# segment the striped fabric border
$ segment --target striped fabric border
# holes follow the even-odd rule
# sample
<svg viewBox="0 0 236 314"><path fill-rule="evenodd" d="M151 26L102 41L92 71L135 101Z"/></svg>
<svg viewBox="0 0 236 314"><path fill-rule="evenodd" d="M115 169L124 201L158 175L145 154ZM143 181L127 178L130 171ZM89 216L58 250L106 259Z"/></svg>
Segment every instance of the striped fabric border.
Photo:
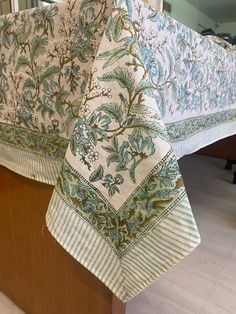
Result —
<svg viewBox="0 0 236 314"><path fill-rule="evenodd" d="M58 177L62 161L57 159L50 158L35 154L25 150L23 150L18 147L4 143L0 143L0 165L4 166L13 171L21 175L34 180L47 184L51 185L55 185L56 181Z"/></svg>
<svg viewBox="0 0 236 314"><path fill-rule="evenodd" d="M163 219L160 224L158 224L135 246L123 258L121 262L122 263L123 275L125 279L124 284L127 291L126 299L122 301L127 301L140 292L170 268L181 260L199 245L200 241L200 238L197 227L190 208L187 195L175 208L172 212Z"/></svg>
<svg viewBox="0 0 236 314"><path fill-rule="evenodd" d="M54 237L67 252L68 252L78 261L102 281L111 291L122 299L124 299L123 278L120 260L112 249L96 230L95 230L71 208L60 198L59 194L55 191L52 197L49 205L49 209L46 215L46 223L49 230Z"/></svg>
<svg viewBox="0 0 236 314"><path fill-rule="evenodd" d="M46 222L49 230L55 238L62 246L70 254L96 276L119 298L124 302L129 300L144 289L148 285L158 277L192 251L200 242L199 234L186 196L159 224L158 224L147 234L123 257L119 258L112 249L98 233L70 207L63 202L58 193L54 192L46 217Z"/></svg>

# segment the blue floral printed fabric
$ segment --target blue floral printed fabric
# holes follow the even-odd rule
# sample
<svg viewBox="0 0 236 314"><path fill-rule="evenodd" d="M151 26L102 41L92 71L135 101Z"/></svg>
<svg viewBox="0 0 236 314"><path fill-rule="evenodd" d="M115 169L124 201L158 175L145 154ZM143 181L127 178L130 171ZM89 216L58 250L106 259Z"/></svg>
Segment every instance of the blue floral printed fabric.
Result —
<svg viewBox="0 0 236 314"><path fill-rule="evenodd" d="M178 158L218 139L236 133L236 96L235 87L236 59L233 55L179 23L139 1L121 0L113 1L75 0L28 11L17 14L0 17L0 48L1 58L0 81L0 156L2 164L22 174L43 182L52 184L57 180L46 218L48 228L57 241L77 260L91 271L119 298L124 302L130 299L188 254L199 244L200 239L177 162Z"/></svg>

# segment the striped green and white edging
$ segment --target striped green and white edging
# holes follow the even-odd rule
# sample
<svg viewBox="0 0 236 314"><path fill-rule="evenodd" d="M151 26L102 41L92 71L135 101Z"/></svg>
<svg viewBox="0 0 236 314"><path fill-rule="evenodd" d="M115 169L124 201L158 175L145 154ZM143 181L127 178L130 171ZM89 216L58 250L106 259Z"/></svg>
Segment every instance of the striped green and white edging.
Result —
<svg viewBox="0 0 236 314"><path fill-rule="evenodd" d="M124 298L123 282L121 264L119 259L113 250L105 240L100 235L96 230L76 213L74 209L68 206L61 198L55 190L51 199L46 216L46 223L49 230L54 237L67 252L68 252L78 261L101 280L113 293Z"/></svg>
<svg viewBox="0 0 236 314"><path fill-rule="evenodd" d="M51 200L46 217L46 222L49 230L55 238L62 246L70 254L96 276L119 298L124 302L128 301L150 284L161 275L191 252L200 242L200 238L198 232L190 207L187 197L181 200L171 212L158 224L148 233L121 258L119 258L103 238L94 229L60 198L59 194L55 191Z"/></svg>
<svg viewBox="0 0 236 314"><path fill-rule="evenodd" d="M200 238L196 224L194 219L192 213L187 196L186 195L166 217L158 224L136 245L129 251L127 255L123 257L121 263L122 263L123 275L125 279L124 283L127 293L125 302L140 292L170 268L180 261L200 244Z"/></svg>
<svg viewBox="0 0 236 314"><path fill-rule="evenodd" d="M4 166L13 171L21 175L34 180L47 184L51 185L55 185L56 181L58 177L62 161L57 159L46 157L32 153L26 150L21 149L12 145L4 143L0 143L0 165Z"/></svg>

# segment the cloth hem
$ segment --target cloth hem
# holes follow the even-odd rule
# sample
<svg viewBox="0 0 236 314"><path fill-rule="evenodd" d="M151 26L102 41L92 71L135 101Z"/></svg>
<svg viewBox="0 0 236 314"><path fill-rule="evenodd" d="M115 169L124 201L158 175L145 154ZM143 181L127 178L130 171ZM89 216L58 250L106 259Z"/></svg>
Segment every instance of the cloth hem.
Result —
<svg viewBox="0 0 236 314"><path fill-rule="evenodd" d="M194 250L201 242L200 236L190 208L187 195L163 220L152 229L150 233L143 238L121 261L124 274L125 286L128 292L123 302L127 302L140 293L167 271L181 261L186 256ZM147 277L145 272L148 268L150 275Z"/></svg>
<svg viewBox="0 0 236 314"><path fill-rule="evenodd" d="M49 231L56 240L68 253L97 277L101 281L120 299L124 299L123 278L120 260L114 251L95 229L93 229L87 221L77 214L75 210L67 205L55 190L51 199L48 210L46 214L46 224Z"/></svg>
<svg viewBox="0 0 236 314"><path fill-rule="evenodd" d="M73 257L90 271L100 280L123 302L127 302L139 293L170 268L180 261L194 249L200 242L200 238L188 201L187 196L177 204L173 210L158 224L152 228L148 234L125 255L125 257L119 258L102 237L90 225L90 224L77 214L76 211L64 203L59 194L55 191L51 200L46 216L46 223L49 231L61 246ZM144 259L146 260L146 265L142 264ZM155 249L152 253L152 247Z"/></svg>
<svg viewBox="0 0 236 314"><path fill-rule="evenodd" d="M0 165L4 166L14 172L30 179L54 186L58 177L62 161L56 160L42 156L26 151L20 149L9 145L5 143L0 143Z"/></svg>
<svg viewBox="0 0 236 314"><path fill-rule="evenodd" d="M228 137L236 134L236 121L235 121L221 125L216 126L205 130L189 137L187 139L172 143L172 147L177 159L179 159L185 155L187 155L195 152L202 148L207 146L215 142Z"/></svg>

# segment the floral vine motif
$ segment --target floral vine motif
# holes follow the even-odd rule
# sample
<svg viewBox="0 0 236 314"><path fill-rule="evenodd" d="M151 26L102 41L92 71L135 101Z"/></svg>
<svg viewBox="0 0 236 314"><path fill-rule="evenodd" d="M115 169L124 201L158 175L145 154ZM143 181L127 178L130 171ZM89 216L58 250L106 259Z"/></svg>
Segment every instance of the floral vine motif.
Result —
<svg viewBox="0 0 236 314"><path fill-rule="evenodd" d="M185 195L185 192L182 178L179 172L178 165L172 151L169 151L163 160L154 168L152 173L145 181L142 185L138 186L136 190L117 211L109 203L98 190L93 188L83 177L78 175L69 165L66 160L62 165L63 171L58 180L56 190L70 206L73 206L77 213L89 222L108 242L119 256L122 256L130 247L150 226L160 219L164 211L169 210ZM119 187L123 182L123 177L119 174L111 175L109 174L104 176L103 170L100 166L96 176L103 176L103 184L108 190L111 197L118 192Z"/></svg>
<svg viewBox="0 0 236 314"><path fill-rule="evenodd" d="M101 35L106 24L109 10L106 0L90 1L85 0L79 1L69 0L64 2L0 17L0 116L1 122L9 124L13 126L32 130L49 136L69 138L77 120L83 95L90 77L90 68L96 54ZM91 153L89 157L92 162L98 155L90 150ZM89 115L86 105L83 109L84 116ZM37 152L35 139L35 147L28 147ZM23 141L25 146L27 141Z"/></svg>
<svg viewBox="0 0 236 314"><path fill-rule="evenodd" d="M144 95L152 95L152 89L149 83L145 80L141 80L136 86L131 73L127 68L121 68L117 67L113 71L104 74L97 79L106 82L117 82L124 90L119 92L120 103L112 102L104 103L97 108L94 112L86 117L80 118L76 124L73 136L71 142L71 150L74 155L79 154L83 163L91 170L91 163L99 158L99 154L95 150L98 142L109 143L108 145L102 145L101 147L108 155L106 159L107 167L112 163L117 163L116 172L128 171L130 177L133 182L136 183L135 172L136 168L142 161L155 153L154 143L152 139L157 136L166 136L165 129L155 121L151 120L144 120L143 113L148 116L149 111L148 107L143 104L144 100ZM101 164L99 168L94 171L90 177L91 182L103 180L103 186L107 188L109 196L113 196L115 192L119 192L118 186L124 182L124 178L121 175L113 177L112 174L104 175L104 170ZM90 84L90 88L81 107L86 108L88 101L97 97L105 97L109 98L109 90L90 94L99 83L95 82ZM128 140L123 142L120 146L118 137L127 132L132 133L128 136ZM119 183L116 182L119 177ZM112 182L112 185L108 184Z"/></svg>
<svg viewBox="0 0 236 314"><path fill-rule="evenodd" d="M101 149L107 154L106 161L108 170L111 164L115 165L115 174L109 173L105 173L104 166L100 164L98 168L90 175L89 180L92 182L102 181L102 185L108 189L109 196L113 196L116 192L120 192L119 187L125 180L122 173L128 172L130 178L135 184L136 180L136 169L142 161L153 155L156 152L153 139L158 136L166 139L166 131L157 121L159 115L145 104L145 97L153 97L153 84L146 77L147 72L137 51L139 49L138 44L135 38L135 28L132 23L130 15L124 10L114 8L113 13L108 21L105 34L109 41L120 42L124 42L124 47L116 49L100 54L98 58L106 61L103 68L112 68L112 70L105 72L94 81L96 69L88 79L87 91L81 105L81 117L76 124L70 147L73 154L80 154L80 159L91 171L91 164L100 158L98 150L96 146L101 144ZM119 88L118 98L120 102L114 101L107 101L110 96L110 89L101 89L100 82L109 82L118 84ZM112 67L113 63L119 59L130 54L132 62L126 63L127 67ZM90 109L91 103L98 96L103 103L91 113ZM142 78L138 83L133 80L133 71L143 72ZM127 140L123 142L119 140L124 134L128 135ZM103 98L108 98L105 103ZM129 32L128 36L123 32Z"/></svg>

